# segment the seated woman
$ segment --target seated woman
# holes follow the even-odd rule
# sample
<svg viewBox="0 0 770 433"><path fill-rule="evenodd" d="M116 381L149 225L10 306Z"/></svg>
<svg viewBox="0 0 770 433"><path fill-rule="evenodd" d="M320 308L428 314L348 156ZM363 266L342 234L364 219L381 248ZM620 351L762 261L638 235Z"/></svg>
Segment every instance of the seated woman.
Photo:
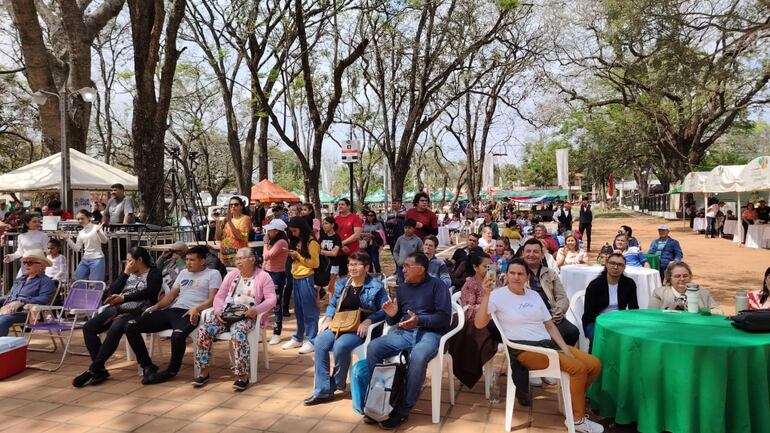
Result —
<svg viewBox="0 0 770 433"><path fill-rule="evenodd" d="M213 301L214 314L199 326L197 345L195 353L195 365L199 370L198 376L191 382L194 387L204 386L210 379L208 368L213 339L221 333L230 332L234 355L233 370L237 377L232 386L236 390L241 391L249 386L250 360L250 346L247 336L255 326L264 326L268 316L263 316L262 323L256 324L257 315L271 310L276 304L275 286L269 274L261 269L253 251L247 247L236 250L235 263L237 268L226 275Z"/></svg>
<svg viewBox="0 0 770 433"><path fill-rule="evenodd" d="M308 406L329 402L334 399L334 392L339 390L344 391L353 350L364 342L369 327L374 323L384 320L385 316L382 306L388 299L386 289L380 280L372 278L368 273L371 263L369 255L361 250L349 255L348 276L337 281L333 296L331 298L314 344L315 383L312 396L304 400L304 404ZM355 332L349 332L336 335L331 328L334 313L360 310L360 324ZM334 368L331 377L329 352L332 352L334 357Z"/></svg>
<svg viewBox="0 0 770 433"><path fill-rule="evenodd" d="M609 255L606 262L605 268L599 276L588 284L586 289L584 310L582 321L585 335L589 340L593 341L595 322L598 315L614 311L639 308L637 298L635 282L630 278L623 275L626 265L625 257L621 254L616 252Z"/></svg>
<svg viewBox="0 0 770 433"><path fill-rule="evenodd" d="M603 427L585 417L585 393L589 386L598 376L601 370L601 361L594 357L566 344L552 320L551 314L538 293L525 287L529 281L529 273L527 263L522 259L516 258L508 266L506 286L494 289L494 280L490 278L486 279L484 285L484 294L474 320L475 327L481 329L487 327L491 320L491 314L495 315L501 328L500 332L510 341L528 345L551 348L558 351L561 370L570 375L570 388L575 431L597 433L603 432ZM511 358L526 368L532 370L545 369L549 363L547 356L537 353L515 350L508 348Z"/></svg>
<svg viewBox="0 0 770 433"><path fill-rule="evenodd" d="M626 260L626 266L635 267L649 267L645 254L636 247L629 246L627 235L618 233L616 236L613 245L616 251L620 251Z"/></svg>
<svg viewBox="0 0 770 433"><path fill-rule="evenodd" d="M600 251L597 257L597 264L602 266L607 263L607 259L614 251L613 247L607 243L600 249Z"/></svg>
<svg viewBox="0 0 770 433"><path fill-rule="evenodd" d="M692 278L691 268L684 262L680 261L670 263L665 272L665 277L664 286L656 288L653 292L650 299L648 309L676 310L687 310L686 288L687 284L691 282ZM715 309L719 309L719 304L715 301L706 288L700 287L698 291L699 297L699 309L704 308Z"/></svg>
<svg viewBox="0 0 770 433"><path fill-rule="evenodd" d="M631 227L627 225L622 225L618 231L618 234L625 234L628 240L628 245L631 247L635 247L640 248L640 245L637 239L633 235L633 231Z"/></svg>
<svg viewBox="0 0 770 433"><path fill-rule="evenodd" d="M748 308L751 310L762 309L766 309L770 308L770 291L768 287L769 285L768 283L770 279L770 267L768 267L764 274L763 288L761 290L751 291L748 294Z"/></svg>
<svg viewBox="0 0 770 433"><path fill-rule="evenodd" d="M88 369L73 379L72 385L78 388L103 382L110 376L104 364L116 351L130 321L134 320L156 302L163 283L161 271L152 265L152 261L148 251L141 247L134 247L127 252L125 267L122 274L112 282L109 290L110 294L104 303L108 305L84 324L82 329L84 341L92 361ZM107 332L104 340L100 340L100 333Z"/></svg>
<svg viewBox="0 0 770 433"><path fill-rule="evenodd" d="M565 235L565 246L559 249L556 256L556 263L559 268L565 265L582 264L587 264L587 254L584 250L579 248L579 242L575 234L571 232Z"/></svg>

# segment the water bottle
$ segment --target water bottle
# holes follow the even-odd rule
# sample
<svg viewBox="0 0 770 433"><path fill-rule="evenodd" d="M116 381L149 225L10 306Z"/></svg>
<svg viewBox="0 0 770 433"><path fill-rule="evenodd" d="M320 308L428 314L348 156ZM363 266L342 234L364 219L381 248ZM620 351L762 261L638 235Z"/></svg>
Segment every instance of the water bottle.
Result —
<svg viewBox="0 0 770 433"><path fill-rule="evenodd" d="M691 313L699 313L699 285L694 283L690 283L686 285L687 310Z"/></svg>
<svg viewBox="0 0 770 433"><path fill-rule="evenodd" d="M747 292L744 288L740 288L736 291L735 308L735 313L737 314L744 310L748 310L748 299Z"/></svg>
<svg viewBox="0 0 770 433"><path fill-rule="evenodd" d="M499 391L498 376L498 372L497 368L494 368L492 373L490 387L490 396L489 400L491 404L499 404Z"/></svg>

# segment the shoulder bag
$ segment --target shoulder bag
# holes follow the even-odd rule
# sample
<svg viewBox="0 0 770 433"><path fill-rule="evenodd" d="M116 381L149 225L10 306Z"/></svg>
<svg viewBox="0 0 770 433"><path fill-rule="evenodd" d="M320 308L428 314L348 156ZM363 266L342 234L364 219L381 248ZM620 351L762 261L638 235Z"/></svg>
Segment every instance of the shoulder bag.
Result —
<svg viewBox="0 0 770 433"><path fill-rule="evenodd" d="M345 311L339 311L339 309L346 296L352 280L348 277L338 301L337 310L333 316L330 328L335 334L335 336L339 336L339 334L346 333L356 332L361 322L361 318L362 312L369 312L369 310L364 310L360 308L355 310Z"/></svg>

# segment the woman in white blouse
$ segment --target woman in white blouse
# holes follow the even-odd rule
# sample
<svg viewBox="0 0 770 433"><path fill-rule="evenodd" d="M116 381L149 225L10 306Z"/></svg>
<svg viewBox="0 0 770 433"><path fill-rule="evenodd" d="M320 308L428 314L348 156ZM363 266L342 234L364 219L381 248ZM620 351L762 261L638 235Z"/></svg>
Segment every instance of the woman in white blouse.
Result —
<svg viewBox="0 0 770 433"><path fill-rule="evenodd" d="M42 220L39 214L35 213L29 213L24 215L23 222L20 232L16 240L17 250L13 253L5 256L3 260L5 263L9 263L22 257L27 252L34 250L39 250L46 251L48 244L48 235L41 230L42 224ZM17 277L25 274L23 266L19 271Z"/></svg>
<svg viewBox="0 0 770 433"><path fill-rule="evenodd" d="M74 243L69 236L63 235L72 250L78 252L83 250L82 258L74 274L74 280L104 281L106 266L105 258L101 245L108 242L108 238L103 231L105 221L97 225L91 223L92 213L84 209L78 212L76 219L82 228L78 234Z"/></svg>

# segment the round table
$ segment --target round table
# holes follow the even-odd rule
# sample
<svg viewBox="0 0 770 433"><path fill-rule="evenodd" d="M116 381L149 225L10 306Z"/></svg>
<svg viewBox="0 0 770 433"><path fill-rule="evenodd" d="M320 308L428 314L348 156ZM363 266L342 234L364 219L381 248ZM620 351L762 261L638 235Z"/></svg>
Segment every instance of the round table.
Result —
<svg viewBox="0 0 770 433"><path fill-rule="evenodd" d="M727 220L724 222L723 229L723 233L727 235L734 235L737 233L737 229L738 221L736 220Z"/></svg>
<svg viewBox="0 0 770 433"><path fill-rule="evenodd" d="M668 431L675 433L701 432L706 433L726 432L731 433L767 431L770 421L770 334L749 334L734 328L723 316L704 316L683 312L669 312L658 310L628 310L599 315L597 319L592 353L602 361L602 373L588 391L592 408L603 416L614 417L618 424L637 422L637 429L642 433Z"/></svg>
<svg viewBox="0 0 770 433"><path fill-rule="evenodd" d="M568 297L571 299L574 294L585 289L590 282L601 274L604 267L600 265L566 265L560 268L560 278L564 287ZM659 271L653 269L641 267L626 267L624 274L634 280L637 287L637 300L640 308L647 308L652 291L656 288L662 285Z"/></svg>
<svg viewBox="0 0 770 433"><path fill-rule="evenodd" d="M748 226L745 246L752 248L770 248L770 225L764 224L754 224Z"/></svg>

